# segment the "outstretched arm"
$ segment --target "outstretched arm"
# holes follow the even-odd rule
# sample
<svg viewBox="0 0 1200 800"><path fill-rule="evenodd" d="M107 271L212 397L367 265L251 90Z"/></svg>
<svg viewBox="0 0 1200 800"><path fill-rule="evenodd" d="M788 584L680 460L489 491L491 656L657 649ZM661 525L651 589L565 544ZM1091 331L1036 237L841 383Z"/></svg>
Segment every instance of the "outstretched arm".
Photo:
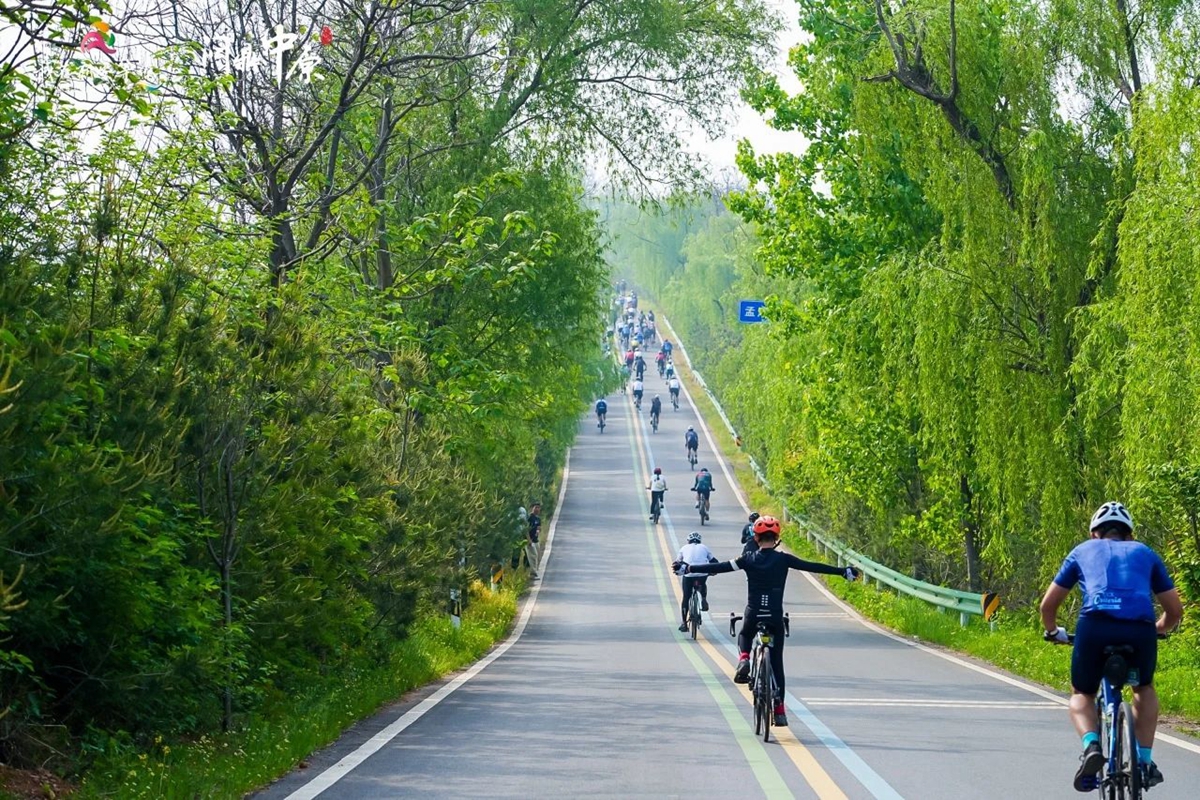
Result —
<svg viewBox="0 0 1200 800"><path fill-rule="evenodd" d="M791 569L804 571L812 573L834 575L844 575L846 568L826 564L818 562L812 562L801 559L790 553L784 553L786 562Z"/></svg>
<svg viewBox="0 0 1200 800"><path fill-rule="evenodd" d="M726 561L716 563L689 565L685 574L718 574L731 572L739 569L733 561Z"/></svg>

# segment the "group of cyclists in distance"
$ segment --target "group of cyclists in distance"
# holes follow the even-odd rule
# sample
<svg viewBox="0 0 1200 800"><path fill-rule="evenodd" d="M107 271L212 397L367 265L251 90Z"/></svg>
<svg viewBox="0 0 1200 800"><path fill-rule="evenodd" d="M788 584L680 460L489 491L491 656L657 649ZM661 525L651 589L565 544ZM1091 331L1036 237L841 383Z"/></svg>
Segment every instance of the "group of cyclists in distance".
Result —
<svg viewBox="0 0 1200 800"><path fill-rule="evenodd" d="M1068 554L1041 601L1040 612L1046 642L1073 645L1069 713L1082 747L1073 787L1080 792L1095 791L1106 760L1101 744L1096 700L1108 647L1131 647L1129 683L1133 692L1132 710L1141 786L1146 790L1163 782L1163 774L1152 758L1160 706L1153 682L1157 659L1158 640L1177 627L1183 617L1182 601L1161 557L1150 547L1133 539L1134 523L1130 511L1118 501L1105 502L1090 519L1089 537ZM707 579L711 575L743 570L747 581L747 600L738 639L739 659L732 678L736 684L749 681L751 645L761 621L771 633L770 662L776 681L774 725L787 726L783 661L784 624L783 595L790 570L840 576L852 582L860 577L859 569L804 560L780 549L782 529L779 519L754 512L741 530L741 555L721 562L705 544L699 531L690 532L670 568L682 580L681 632L688 630L688 610L693 594L699 592L702 611L709 611ZM640 347L657 337L653 312L638 312L636 293L623 297L624 281L618 299L623 314L614 332L625 351L625 376L634 375L633 398L640 411L645 363ZM672 344L664 339L655 358L660 373L668 382L674 407L678 409L679 381L671 361ZM1056 620L1059 608L1077 584L1083 597L1073 638ZM702 467L695 472L692 488L703 525L713 490L713 475ZM659 519L668 485L662 467L655 466L650 484L652 521ZM683 435L689 466L695 469L699 448L699 436L691 425ZM657 394L650 407L655 429L662 402ZM603 398L595 406L602 425L607 408ZM1155 618L1155 600L1163 612Z"/></svg>

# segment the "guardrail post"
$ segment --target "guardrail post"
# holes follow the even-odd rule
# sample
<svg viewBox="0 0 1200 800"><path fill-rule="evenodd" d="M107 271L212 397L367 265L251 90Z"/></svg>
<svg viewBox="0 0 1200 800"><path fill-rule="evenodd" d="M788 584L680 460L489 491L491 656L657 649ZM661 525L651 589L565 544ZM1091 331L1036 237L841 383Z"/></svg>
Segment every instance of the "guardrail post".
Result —
<svg viewBox="0 0 1200 800"><path fill-rule="evenodd" d="M960 612L960 627L966 627L969 622L969 615L965 612Z"/></svg>

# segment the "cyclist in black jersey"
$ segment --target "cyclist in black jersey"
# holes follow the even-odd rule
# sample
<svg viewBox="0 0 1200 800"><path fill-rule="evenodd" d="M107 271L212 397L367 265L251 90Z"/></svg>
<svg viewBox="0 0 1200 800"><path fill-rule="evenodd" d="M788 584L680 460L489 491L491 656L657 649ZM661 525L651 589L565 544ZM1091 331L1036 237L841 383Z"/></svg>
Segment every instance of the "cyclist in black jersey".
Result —
<svg viewBox="0 0 1200 800"><path fill-rule="evenodd" d="M776 679L779 695L775 699L775 725L787 726L783 696L785 685L783 662L783 593L789 570L795 569L819 574L840 575L849 580L858 579L859 571L853 567L842 568L817 562L810 562L778 550L781 528L779 521L772 516L761 516L753 524L754 539L760 549L733 560L712 564L681 565L680 561L672 564L673 570L682 574L720 574L742 569L747 573L748 598L738 639L740 658L734 677L735 683L748 683L751 645L759 620L767 622L775 640L770 652L772 670Z"/></svg>

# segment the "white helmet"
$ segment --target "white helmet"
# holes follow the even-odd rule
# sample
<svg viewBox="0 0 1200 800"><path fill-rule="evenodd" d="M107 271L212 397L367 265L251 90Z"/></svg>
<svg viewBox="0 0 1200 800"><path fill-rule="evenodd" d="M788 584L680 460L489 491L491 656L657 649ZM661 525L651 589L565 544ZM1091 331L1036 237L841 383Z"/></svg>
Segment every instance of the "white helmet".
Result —
<svg viewBox="0 0 1200 800"><path fill-rule="evenodd" d="M687 538L687 542L690 544L698 544L702 542L702 538L701 534L697 531L692 531Z"/></svg>
<svg viewBox="0 0 1200 800"><path fill-rule="evenodd" d="M687 431L689 432L691 432L695 429L691 426L688 426Z"/></svg>
<svg viewBox="0 0 1200 800"><path fill-rule="evenodd" d="M1135 526L1130 513L1122 503L1114 501L1110 501L1103 504L1092 516L1089 531L1093 531L1105 524L1112 522L1121 523L1128 526L1131 532Z"/></svg>

